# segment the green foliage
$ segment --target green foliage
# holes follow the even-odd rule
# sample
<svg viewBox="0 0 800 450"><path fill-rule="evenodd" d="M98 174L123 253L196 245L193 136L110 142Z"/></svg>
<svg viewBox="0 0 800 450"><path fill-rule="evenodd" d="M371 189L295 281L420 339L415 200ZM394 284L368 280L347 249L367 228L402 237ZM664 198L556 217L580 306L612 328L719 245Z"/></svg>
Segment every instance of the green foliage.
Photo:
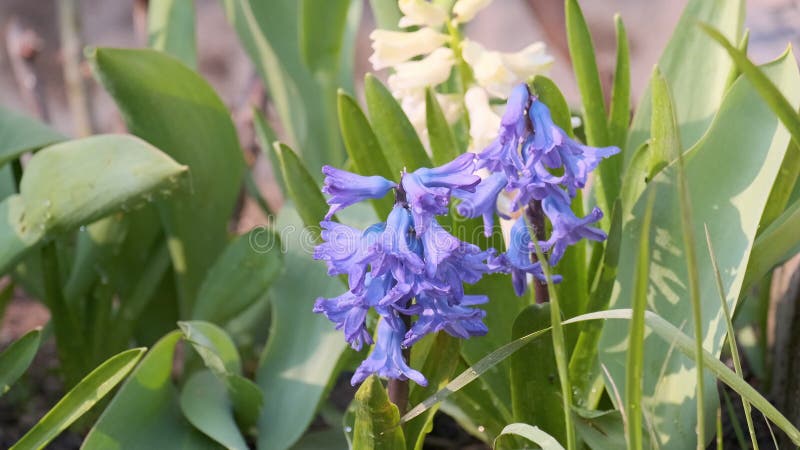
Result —
<svg viewBox="0 0 800 450"><path fill-rule="evenodd" d="M67 139L65 137L50 127L40 122L4 108L0 108L0 167L28 151L33 150Z"/></svg>
<svg viewBox="0 0 800 450"><path fill-rule="evenodd" d="M148 2L147 19L148 46L171 55L178 59L191 68L197 68L197 55L195 35L195 7L194 0L154 0Z"/></svg>
<svg viewBox="0 0 800 450"><path fill-rule="evenodd" d="M0 396L8 392L13 384L26 370L33 360L39 348L41 337L41 329L37 328L27 333L23 336L9 345L0 355Z"/></svg>
<svg viewBox="0 0 800 450"><path fill-rule="evenodd" d="M140 348L125 351L111 358L96 368L71 390L32 428L11 448L16 450L37 449L43 448L62 431L68 427L97 403L121 381L123 380L139 360L146 349Z"/></svg>
<svg viewBox="0 0 800 450"><path fill-rule="evenodd" d="M402 428L398 427L400 417L397 407L390 402L385 389L378 378L373 375L363 382L356 394L354 399L355 409L355 420L353 444L353 448L369 450L397 450L404 449L406 445Z"/></svg>

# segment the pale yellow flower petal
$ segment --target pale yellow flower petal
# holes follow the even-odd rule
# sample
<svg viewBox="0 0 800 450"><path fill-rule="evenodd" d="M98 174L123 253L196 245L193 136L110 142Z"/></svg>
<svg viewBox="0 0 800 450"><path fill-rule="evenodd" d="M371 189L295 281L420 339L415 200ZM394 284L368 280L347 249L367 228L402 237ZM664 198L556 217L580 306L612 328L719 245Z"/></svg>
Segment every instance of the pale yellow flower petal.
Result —
<svg viewBox="0 0 800 450"><path fill-rule="evenodd" d="M399 8L404 15L398 23L399 27L403 28L416 25L423 26L438 27L444 24L448 17L447 11L439 5L423 0L399 0L398 3Z"/></svg>
<svg viewBox="0 0 800 450"><path fill-rule="evenodd" d="M449 37L428 27L412 32L393 31L378 29L374 30L370 35L372 42L373 53L369 59L374 69L378 70L399 64L419 55L427 54L440 47L448 41Z"/></svg>
<svg viewBox="0 0 800 450"><path fill-rule="evenodd" d="M479 11L488 6L493 0L458 0L453 7L453 11L456 21L460 23L465 23L471 21Z"/></svg>
<svg viewBox="0 0 800 450"><path fill-rule="evenodd" d="M395 73L389 77L388 82L391 91L398 97L405 97L407 92L423 88L429 86L435 86L447 80L455 61L452 50L448 48L438 48L429 55L421 60L405 62L395 66Z"/></svg>
<svg viewBox="0 0 800 450"><path fill-rule="evenodd" d="M488 91L494 97L506 98L514 85L526 81L529 77L547 71L552 64L553 58L547 54L543 43L535 43L517 52L511 53L504 53L488 50L478 43L470 40L465 40L462 44L462 53L466 62L472 67L476 82Z"/></svg>
<svg viewBox="0 0 800 450"><path fill-rule="evenodd" d="M489 145L497 136L498 129L501 122L501 117L494 112L490 104L488 94L483 88L476 86L472 86L467 91L464 98L467 111L469 115L470 123L470 130L469 130L471 141L468 150L474 152L479 152Z"/></svg>

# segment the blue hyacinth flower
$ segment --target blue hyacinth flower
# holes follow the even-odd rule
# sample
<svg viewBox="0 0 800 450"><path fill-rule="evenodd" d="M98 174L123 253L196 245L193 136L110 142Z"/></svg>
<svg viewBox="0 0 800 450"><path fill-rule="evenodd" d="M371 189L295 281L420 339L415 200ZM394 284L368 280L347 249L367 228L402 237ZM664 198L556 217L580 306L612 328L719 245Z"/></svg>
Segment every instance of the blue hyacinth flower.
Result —
<svg viewBox="0 0 800 450"><path fill-rule="evenodd" d="M503 189L507 186L508 181L503 172L496 172L481 181L475 188L474 192L469 192L461 190L454 190L452 195L461 200L456 209L460 215L469 218L482 217L483 221L484 233L487 237L491 236L494 223L494 218L495 214L507 219L508 217L500 213L497 208L498 197Z"/></svg>
<svg viewBox="0 0 800 450"><path fill-rule="evenodd" d="M573 245L583 239L602 241L607 238L606 233L599 229L588 225L597 222L603 217L602 211L596 207L584 218L578 218L571 209L569 199L565 193L561 192L561 194L548 196L542 202L542 208L552 224L552 232L548 240L540 243L542 250L551 250L550 261L551 266L557 264L563 256L568 246Z"/></svg>
<svg viewBox="0 0 800 450"><path fill-rule="evenodd" d="M427 380L421 373L409 367L404 360L402 352L402 344L406 331L402 319L394 315L382 318L377 327L377 339L372 351L368 357L356 370L351 379L351 384L356 385L362 382L368 377L373 374L395 379L410 379L422 386L427 386Z"/></svg>
<svg viewBox="0 0 800 450"><path fill-rule="evenodd" d="M322 192L331 196L326 202L331 206L325 217L326 220L330 219L337 211L356 203L369 199L383 198L397 184L380 176L362 176L326 165L322 167L322 172L326 175Z"/></svg>

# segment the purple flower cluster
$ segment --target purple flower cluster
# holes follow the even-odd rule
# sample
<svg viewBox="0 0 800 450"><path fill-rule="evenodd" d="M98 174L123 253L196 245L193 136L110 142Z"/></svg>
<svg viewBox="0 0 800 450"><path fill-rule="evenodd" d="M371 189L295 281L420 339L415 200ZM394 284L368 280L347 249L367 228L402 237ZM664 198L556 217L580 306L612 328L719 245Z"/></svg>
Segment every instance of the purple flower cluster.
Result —
<svg viewBox="0 0 800 450"><path fill-rule="evenodd" d="M338 297L317 299L314 311L323 314L344 332L346 340L357 350L374 341L366 326L367 313L371 308L380 316L375 347L353 376L352 383L357 384L373 373L392 378L411 379L421 385L428 383L423 375L409 367L401 352L427 334L442 330L456 337L465 338L484 334L488 331L482 320L486 312L474 307L488 301L487 296L465 295L463 283L476 283L484 274L507 270L502 259L492 250L481 250L478 246L461 241L442 227L435 217L448 213L453 190L472 193L481 180L475 173L474 154L464 154L447 164L434 168L423 168L402 175L398 184L379 176L362 176L327 166L322 169L326 176L323 190L329 197L330 210L322 224L322 243L316 247L314 257L326 261L329 275L345 274L348 279L348 291ZM397 202L385 221L361 231L329 220L336 211L354 203L387 195L393 190Z"/></svg>
<svg viewBox="0 0 800 450"><path fill-rule="evenodd" d="M317 299L313 311L323 314L344 332L347 342L356 350L375 343L371 354L357 369L350 382L355 385L374 373L395 379L411 379L422 386L428 382L422 374L408 366L402 352L427 334L442 331L459 338L484 335L488 330L483 321L485 311L476 307L489 301L486 295L466 295L463 284L474 284L488 273L510 273L518 296L525 291L528 275L544 280L541 264L531 260L531 237L523 217L513 224L507 252L500 254L494 249L483 250L452 235L439 224L437 216L448 214L452 197L461 199L456 210L465 217L483 217L485 233L490 236L495 214L506 218L497 209L498 197L503 191L515 192L513 212L526 207L531 201L538 200L552 225L551 238L539 244L550 253L551 264L557 263L567 247L584 238L599 240L606 239L602 230L588 226L603 217L598 208L584 218L575 217L570 207L571 201L601 159L619 152L617 148L598 149L581 145L571 139L551 121L547 107L532 96L525 85L519 85L510 96L498 138L479 155L467 153L444 165L402 173L398 184L379 176L362 176L325 165L323 193L328 194L329 210L322 224L322 243L315 248L314 258L326 261L329 275L346 275L349 289L338 297ZM385 221L360 230L330 220L337 211L364 200L381 198L394 192L395 204ZM371 309L380 317L375 342L367 327L367 317ZM493 173L482 180L475 172L480 167Z"/></svg>
<svg viewBox="0 0 800 450"><path fill-rule="evenodd" d="M606 234L601 230L590 225L602 219L603 212L596 207L584 218L577 217L572 211L571 203L578 190L585 187L589 173L596 168L600 161L620 152L617 147L598 148L582 145L568 137L564 131L553 123L548 107L529 92L527 85L521 84L514 89L509 98L497 138L478 155L477 167L489 170L492 174L481 182L473 192L454 192L462 201L456 211L467 217L483 217L485 234L490 236L493 217L497 210L497 199L503 190L513 194L511 213L527 208L534 201L541 201L543 210L552 225L552 231L548 240L539 242L543 251L550 251L550 264L555 265L561 260L567 248L584 238L599 241L605 240ZM538 274L541 269L529 259L534 247L524 217L520 216L512 228L508 256L512 261L513 284L518 295L523 293L527 285L523 272Z"/></svg>

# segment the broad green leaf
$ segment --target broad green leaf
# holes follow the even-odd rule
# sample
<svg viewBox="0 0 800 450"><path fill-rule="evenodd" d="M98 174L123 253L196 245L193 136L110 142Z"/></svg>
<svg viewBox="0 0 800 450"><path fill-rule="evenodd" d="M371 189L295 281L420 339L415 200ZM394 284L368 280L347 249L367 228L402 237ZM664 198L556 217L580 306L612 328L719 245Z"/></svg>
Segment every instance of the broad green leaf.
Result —
<svg viewBox="0 0 800 450"><path fill-rule="evenodd" d="M162 51L175 57L191 68L197 68L197 57L195 33L195 5L194 0L149 0L147 10L148 46L156 50Z"/></svg>
<svg viewBox="0 0 800 450"><path fill-rule="evenodd" d="M717 255L728 302L733 307L740 294L747 264L756 235L760 218L790 139L789 135L749 81L741 77L729 90L709 131L686 155L685 172L690 191L692 226L694 234L702 232L702 224L707 224L711 234L726 244ZM682 244L685 233L682 229L676 180L677 164L672 164L660 172L648 185L644 192L656 191L657 204L653 217L654 235L650 238L654 257L648 290L648 306L674 325L683 325L692 317L687 268ZM643 399L645 409L654 409L654 420L658 435L664 437L663 446L686 448L696 445L696 371L693 362L676 353L665 362L670 345L649 335L645 340ZM633 217L624 223L618 275L619 287L612 298L611 307L627 307L632 296L635 254L645 203L641 198L632 211ZM600 343L600 357L621 391L625 390L624 381L627 334L624 329L606 327ZM790 100L800 105L800 77L793 55L789 54L763 68ZM719 354L725 334L719 302L704 301L701 310L704 348L715 355ZM699 298L706 299L716 295L713 271L707 257L699 256L698 261ZM708 414L716 408L716 390L708 389L703 400ZM705 255L704 249L698 248L696 254ZM709 377L704 383L710 386L713 381Z"/></svg>
<svg viewBox="0 0 800 450"><path fill-rule="evenodd" d="M328 430L311 432L304 435L296 444L291 447L291 450L339 450L349 448L348 443L341 429L336 428Z"/></svg>
<svg viewBox="0 0 800 450"><path fill-rule="evenodd" d="M237 450L247 450L248 447L234 420L231 403L224 384L210 370L202 370L191 375L184 385L180 395L180 404L182 412L188 421L198 429L228 449Z"/></svg>
<svg viewBox="0 0 800 450"><path fill-rule="evenodd" d="M625 409L628 418L627 437L627 448L643 448L642 426L644 410L642 406L642 387L641 382L643 371L645 322L644 318L647 307L647 290L651 262L650 253L650 241L651 225L654 197L651 192L645 211L639 238L639 244L636 259L636 269L634 273L634 296L632 302L632 318L629 328L629 345L626 357L627 364L625 402ZM654 99L658 97L654 94Z"/></svg>
<svg viewBox="0 0 800 450"><path fill-rule="evenodd" d="M47 145L66 140L64 136L47 125L33 118L28 117L0 106L0 166L2 166L25 152L38 149Z"/></svg>
<svg viewBox="0 0 800 450"><path fill-rule="evenodd" d="M494 448L498 449L502 449L507 447L497 444L501 436L508 435L514 435L522 437L537 445L543 450L564 450L564 447L552 436L538 427L523 423L516 423L505 426L495 442Z"/></svg>
<svg viewBox="0 0 800 450"><path fill-rule="evenodd" d="M609 143L619 147L624 150L631 116L630 95L631 85L630 53L627 34L621 16L617 13L614 18L617 42L616 61L612 90L608 125L609 133ZM604 163L604 165L611 164L616 164L615 171L621 174L624 157L620 157Z"/></svg>
<svg viewBox="0 0 800 450"><path fill-rule="evenodd" d="M480 361L463 372L435 394L413 408L402 417L400 421L407 422L425 411L431 406L446 399L464 387L526 345L550 331L550 327L516 339L487 355ZM706 368L720 380L748 401L787 434L796 445L800 444L800 431L751 385L731 370L715 356L706 351L700 355ZM672 324L651 311L646 311L645 322L653 334L693 360L697 358L693 340ZM563 321L561 325L569 325L588 321L616 319L631 320L633 311L629 309L614 309L586 314Z"/></svg>
<svg viewBox="0 0 800 450"><path fill-rule="evenodd" d="M241 360L235 344L225 331L212 323L200 321L178 322L178 324L186 339L201 357L205 365L227 389L227 402L231 404L232 414L243 427L248 429L256 424L263 404L263 396L257 385L242 376ZM200 429L208 434L207 430Z"/></svg>
<svg viewBox="0 0 800 450"><path fill-rule="evenodd" d="M571 138L575 137L571 121L571 115L570 110L565 98L554 82L549 78L543 75L536 75L533 81L533 89L539 100L548 106L554 123L565 131Z"/></svg>
<svg viewBox="0 0 800 450"><path fill-rule="evenodd" d="M432 89L428 87L425 92L426 110L426 126L428 131L433 163L438 166L449 162L455 159L460 154L459 149L451 128Z"/></svg>
<svg viewBox="0 0 800 450"><path fill-rule="evenodd" d="M20 338L12 343L4 350L0 354L0 397L10 390L12 384L25 372L35 356L39 347L41 336L41 329L37 328L28 332Z"/></svg>
<svg viewBox="0 0 800 450"><path fill-rule="evenodd" d="M316 298L340 295L346 289L339 279L328 276L324 265L313 261L308 250L309 241L298 213L290 205L284 205L275 228L289 231L282 236L282 241L287 251L284 256L285 273L272 286L269 293L272 307L270 334L259 364L256 380L263 392L265 402L259 423L259 449L286 449L299 439L313 418L346 343L343 337L324 316L311 312Z"/></svg>
<svg viewBox="0 0 800 450"><path fill-rule="evenodd" d="M705 32L724 47L734 61L737 67L750 81L792 136L793 140L784 157L782 168L777 177L761 222L761 226L768 226L784 209L789 201L791 193L800 175L800 114L768 76L747 58L746 50L736 48L717 30L706 24L700 24Z"/></svg>
<svg viewBox="0 0 800 450"><path fill-rule="evenodd" d="M707 130L727 91L726 81L732 66L730 59L724 50L711 39L697 26L698 21L706 22L718 29L728 38L736 41L740 40L744 16L744 0L689 0L658 63L667 82L675 104L675 112L680 130L682 149L690 149ZM646 89L637 106L625 148L631 150L638 147L650 137L651 109L650 89ZM632 156L631 152L625 152L626 166Z"/></svg>
<svg viewBox="0 0 800 450"><path fill-rule="evenodd" d="M138 361L144 352L144 347L125 351L112 357L91 372L73 388L11 448L15 450L34 449L44 448L48 443L90 409L120 382L125 378Z"/></svg>
<svg viewBox="0 0 800 450"><path fill-rule="evenodd" d="M29 162L20 183L20 193L6 198L0 205L0 272L5 271L45 236L70 230L91 222L114 211L126 210L151 200L155 195L175 188L186 169L157 149L141 140L127 135L99 135L52 145L38 152Z"/></svg>
<svg viewBox="0 0 800 450"><path fill-rule="evenodd" d="M580 411L592 414L582 414L574 411L576 427L578 434L588 447L594 450L616 450L626 448L626 441L623 418L619 411L615 410L609 411L593 411ZM647 449L652 448L645 438L647 445L643 444L640 448Z"/></svg>
<svg viewBox="0 0 800 450"><path fill-rule="evenodd" d="M403 430L399 425L400 421L400 415L396 406L390 402L386 390L377 376L373 375L364 381L358 390L353 401L355 406L355 418L353 444L353 449L376 450L403 450L406 446Z"/></svg>
<svg viewBox="0 0 800 450"><path fill-rule="evenodd" d="M667 166L670 160L664 155L659 154L657 148L651 148L649 139L635 150L629 164L626 168L621 193L621 208L624 213L623 216L626 221L630 219L630 213L637 201L641 196L649 182L662 170Z"/></svg>
<svg viewBox="0 0 800 450"><path fill-rule="evenodd" d="M188 165L191 172L191 189L174 196L169 201L157 203L168 239L168 243L175 270L182 315L188 316L205 275L227 243L227 226L241 187L241 179L245 165L234 126L228 110L207 82L173 57L151 50L97 48L89 51L88 55L97 77L116 102L131 132L162 149L180 163Z"/></svg>
<svg viewBox="0 0 800 450"><path fill-rule="evenodd" d="M192 315L193 319L223 324L232 319L264 295L270 285L283 271L279 237L271 230L255 230L237 237L231 241L209 271L199 290Z"/></svg>
<svg viewBox="0 0 800 450"><path fill-rule="evenodd" d="M447 383L453 375L459 360L459 340L441 331L432 337L432 343L421 366L415 366L412 359L412 366L419 367L421 372L425 375L429 383L427 387L420 386L415 383L410 387L409 404L416 404L433 394ZM432 429L434 416L437 408L431 408L426 414L418 417L404 425L403 429L408 450L422 450L425 437Z"/></svg>
<svg viewBox="0 0 800 450"><path fill-rule="evenodd" d="M305 32L315 33L319 30L301 30L301 2L296 0L274 0L267 2L247 0L221 0L228 19L236 30L240 40L263 80L280 118L281 124L287 135L289 144L298 150L307 166L311 169L315 180L321 179L318 169L325 164L340 165L344 160L344 149L336 127L336 92L339 86L352 93L353 40L361 9L361 2L351 0L344 29L336 38L342 43L308 41L309 46L341 49L338 63L339 71L319 78L309 69L301 49L301 41ZM316 6L316 13L326 19L331 19L325 7Z"/></svg>
<svg viewBox="0 0 800 450"><path fill-rule="evenodd" d="M364 83L365 94L371 123L386 159L392 172L398 176L405 170L412 171L422 167L431 167L432 163L426 152L416 132L397 101L386 87L373 75L367 73Z"/></svg>
<svg viewBox="0 0 800 450"><path fill-rule="evenodd" d="M379 175L390 180L398 180L399 174L393 174L369 122L354 98L340 90L338 94L338 113L341 132L349 158L355 166L359 174L367 176ZM372 201L378 215L383 217L387 216L393 205L393 199L389 196L384 197L386 198Z"/></svg>
<svg viewBox="0 0 800 450"><path fill-rule="evenodd" d="M273 175L278 185L283 193L287 193L286 183L282 175L280 168L280 164L276 154L273 150L273 145L278 139L276 134L264 115L259 109L253 107L253 123L257 141L261 150L267 157L270 163Z"/></svg>
<svg viewBox="0 0 800 450"><path fill-rule="evenodd" d="M85 439L81 450L161 449L215 449L219 447L194 428L182 415L180 409L178 392L171 380L175 348L182 335L180 331L173 331L159 340L145 356L116 394Z"/></svg>
<svg viewBox="0 0 800 450"><path fill-rule="evenodd" d="M771 225L761 232L757 237L754 243L743 285L745 288L749 287L768 273L774 267L787 260L800 251L800 235L797 231L800 227L800 200L793 203L782 215L773 221Z"/></svg>
<svg viewBox="0 0 800 450"><path fill-rule="evenodd" d="M545 340L538 340L521 349L509 358L510 366L513 421L535 424L545 432L555 437L558 441L565 442L565 422L557 368L552 342ZM531 305L521 311L513 323L512 332L512 339L516 339L550 326L550 307L549 303Z"/></svg>
<svg viewBox="0 0 800 450"><path fill-rule="evenodd" d="M507 276L497 275L488 275L474 285L467 287L467 292L473 294L483 294L489 296L489 302L482 307L488 313L484 319L489 331L485 336L472 338L462 341L461 353L467 364L474 364L490 352L507 343L511 340L511 330L510 326L521 310L527 305L528 299L516 296L510 281ZM494 368L481 380L489 391L489 398L497 399L494 406L502 415L501 422L508 423L513 422L510 409L511 399L509 375L510 371L508 363L504 363Z"/></svg>
<svg viewBox="0 0 800 450"><path fill-rule="evenodd" d="M292 149L283 143L277 142L273 144L273 149L279 162L282 175L287 184L288 196L294 203L303 223L316 241L319 235L319 222L323 220L328 210L328 206L317 184L303 163Z"/></svg>
<svg viewBox="0 0 800 450"><path fill-rule="evenodd" d="M299 8L301 21L300 40L300 50L306 64L312 72L337 72L341 47L351 0L329 0L322 5L316 0L300 0Z"/></svg>

